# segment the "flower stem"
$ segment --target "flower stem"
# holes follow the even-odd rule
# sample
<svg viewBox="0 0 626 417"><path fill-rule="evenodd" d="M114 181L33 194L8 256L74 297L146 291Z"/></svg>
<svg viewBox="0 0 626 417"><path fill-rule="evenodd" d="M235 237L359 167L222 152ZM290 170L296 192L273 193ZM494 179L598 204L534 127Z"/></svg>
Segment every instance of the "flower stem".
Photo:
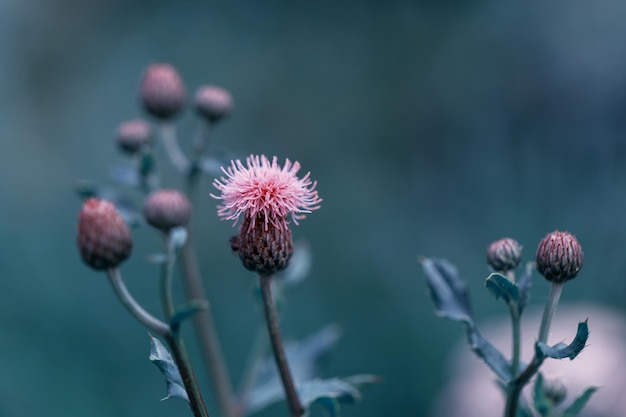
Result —
<svg viewBox="0 0 626 417"><path fill-rule="evenodd" d="M187 158L181 149L177 139L176 130L173 124L165 122L161 124L160 129L162 139L166 152L174 166L183 174L187 174L190 168L190 164Z"/></svg>
<svg viewBox="0 0 626 417"><path fill-rule="evenodd" d="M520 329L520 317L519 310L517 302L514 302L510 304L509 303L512 328L512 352L511 373L512 377L516 378L519 371L520 357L520 346L521 342Z"/></svg>
<svg viewBox="0 0 626 417"><path fill-rule="evenodd" d="M201 395L194 377L186 354L183 347L172 333L170 326L156 318L149 313L136 301L123 282L122 276L118 268L113 268L106 271L115 293L127 310L145 326L152 331L164 338L169 346L189 398L189 404L195 417L209 417Z"/></svg>
<svg viewBox="0 0 626 417"><path fill-rule="evenodd" d="M304 411L302 406L299 401L295 386L288 364L280 332L277 314L273 297L271 285L272 275L260 275L260 285L264 307L264 311L268 329L270 340L276 363L285 391L291 417L300 417Z"/></svg>
<svg viewBox="0 0 626 417"><path fill-rule="evenodd" d="M539 332L538 341L545 343L547 342L547 338L553 315L556 310L562 291L563 285L562 283L553 282L551 288L548 301L544 310L544 311Z"/></svg>
<svg viewBox="0 0 626 417"><path fill-rule="evenodd" d="M539 369L543 362L544 358L538 358L536 354L530 363L518 377L513 380L509 387L504 417L517 417L518 413L520 396L524 387ZM548 301L545 307L540 327L538 338L538 342L546 343L551 322L562 292L562 283L553 282L551 288Z"/></svg>
<svg viewBox="0 0 626 417"><path fill-rule="evenodd" d="M119 299L131 314L147 328L160 336L165 337L170 334L170 329L169 325L163 322L146 311L133 297L124 283L122 276L118 268L112 268L107 270L107 275L115 293Z"/></svg>
<svg viewBox="0 0 626 417"><path fill-rule="evenodd" d="M194 314L193 321L196 335L204 360L207 372L213 386L222 416L227 417L239 417L235 407L235 398L232 385L211 312L210 305L207 300L199 269L197 258L191 234L182 249L181 256L181 264L183 272L183 283L188 298L206 303L208 307Z"/></svg>
<svg viewBox="0 0 626 417"><path fill-rule="evenodd" d="M171 242L170 234L166 235L164 244L166 253L166 261L161 265L160 288L160 296L164 315L167 321L170 321L173 315L175 310L173 302L172 289L174 266L176 259L175 249Z"/></svg>

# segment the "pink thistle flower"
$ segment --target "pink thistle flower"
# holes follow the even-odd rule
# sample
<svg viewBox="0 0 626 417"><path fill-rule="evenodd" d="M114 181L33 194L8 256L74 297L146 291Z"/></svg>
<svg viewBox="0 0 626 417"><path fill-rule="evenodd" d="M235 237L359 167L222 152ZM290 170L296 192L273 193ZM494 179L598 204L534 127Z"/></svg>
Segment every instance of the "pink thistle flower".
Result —
<svg viewBox="0 0 626 417"><path fill-rule="evenodd" d="M297 226L299 220L305 218L305 214L317 209L322 200L315 189L317 182L311 180L309 172L300 179L296 175L300 168L300 164L287 159L281 169L276 156L271 161L264 155L259 156L251 155L246 159L246 166L239 160L231 161L231 166L226 168L222 167L225 177L213 180L213 184L222 194L218 196L211 194L213 198L222 200L222 204L218 205L218 216L225 220L233 220L235 226L242 215L245 219L244 224L250 229L254 228L257 219L264 219L265 225L264 229L268 230L269 224L281 230L287 228L290 217Z"/></svg>

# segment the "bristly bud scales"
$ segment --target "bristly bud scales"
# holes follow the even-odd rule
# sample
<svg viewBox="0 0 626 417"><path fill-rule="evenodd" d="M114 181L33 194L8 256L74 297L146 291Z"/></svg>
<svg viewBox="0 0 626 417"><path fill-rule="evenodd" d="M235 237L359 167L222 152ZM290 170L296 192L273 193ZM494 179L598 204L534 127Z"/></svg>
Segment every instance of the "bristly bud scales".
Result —
<svg viewBox="0 0 626 417"><path fill-rule="evenodd" d="M576 238L568 232L555 231L546 235L539 244L537 251L536 258L537 269L548 281L552 281L556 283L562 283L574 278L577 275L583 264L584 256L581 246Z"/></svg>
<svg viewBox="0 0 626 417"><path fill-rule="evenodd" d="M152 133L150 125L146 122L140 119L135 119L122 123L119 127L117 133L117 146L123 151L130 154L134 154L138 152L143 148L152 144Z"/></svg>
<svg viewBox="0 0 626 417"><path fill-rule="evenodd" d="M116 267L130 256L132 249L132 238L129 228L122 217L111 202L94 198L91 198L85 201L79 214L77 237L77 245L83 261L92 268L98 270L104 270Z"/></svg>
<svg viewBox="0 0 626 417"><path fill-rule="evenodd" d="M143 210L144 217L148 224L164 232L168 232L173 228L186 226L190 220L191 214L191 205L186 196L177 190L171 189L163 189L152 192L147 198Z"/></svg>
<svg viewBox="0 0 626 417"><path fill-rule="evenodd" d="M140 97L143 105L147 112L158 119L163 120L167 120L172 118L182 109L185 99L185 87L178 73L174 67L168 64L159 63L148 66L145 71L142 78L140 90Z"/></svg>
<svg viewBox="0 0 626 417"><path fill-rule="evenodd" d="M515 269L518 265L521 259L522 251L522 246L515 240L511 238L505 238L492 242L487 249L487 263L494 270L500 272L506 272Z"/></svg>
<svg viewBox="0 0 626 417"><path fill-rule="evenodd" d="M242 225L240 235L231 238L231 247L239 256L245 268L251 271L264 275L272 275L285 269L288 265L293 252L293 242L290 227L280 228L270 226L266 228L266 223L262 215L258 215L256 219L245 218Z"/></svg>
<svg viewBox="0 0 626 417"><path fill-rule="evenodd" d="M215 123L228 116L232 110L233 102L231 94L226 90L220 87L214 86L203 86L198 89L195 96L195 107L198 114L205 118L210 122Z"/></svg>

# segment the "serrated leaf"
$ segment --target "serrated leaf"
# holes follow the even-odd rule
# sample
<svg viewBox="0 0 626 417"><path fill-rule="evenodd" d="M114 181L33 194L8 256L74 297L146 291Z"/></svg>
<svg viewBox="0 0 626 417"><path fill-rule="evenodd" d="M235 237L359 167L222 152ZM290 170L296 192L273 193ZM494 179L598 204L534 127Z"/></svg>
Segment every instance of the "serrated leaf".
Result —
<svg viewBox="0 0 626 417"><path fill-rule="evenodd" d="M285 342L285 350L292 375L295 381L303 381L318 377L322 363L331 349L335 346L340 337L341 332L338 325L330 324L300 342ZM273 356L268 355L259 366L258 370L252 383L252 387L246 399L245 407L248 413L256 412L284 398L284 394L282 385Z"/></svg>
<svg viewBox="0 0 626 417"><path fill-rule="evenodd" d="M170 321L170 325L172 329L177 329L183 321L199 311L203 310L208 308L208 302L203 300L197 301L198 300L193 300L177 308L172 317Z"/></svg>
<svg viewBox="0 0 626 417"><path fill-rule="evenodd" d="M557 359L569 358L572 360L585 348L589 333L587 320L579 323L576 335L572 342L568 345L563 343L559 343L551 347L548 346L544 343L538 342L536 345L536 351L546 357Z"/></svg>
<svg viewBox="0 0 626 417"><path fill-rule="evenodd" d="M177 227L170 230L168 238L168 244L171 249L178 249L185 245L188 237L188 233L185 227Z"/></svg>
<svg viewBox="0 0 626 417"><path fill-rule="evenodd" d="M177 397L189 402L188 396L184 387L180 373L170 354L163 344L156 338L149 334L151 342L150 353L149 358L152 363L156 365L166 379L167 395L161 400Z"/></svg>
<svg viewBox="0 0 626 417"><path fill-rule="evenodd" d="M592 395L597 391L598 387L590 387L585 390L568 408L563 411L562 417L574 417L578 415L582 410L588 402Z"/></svg>
<svg viewBox="0 0 626 417"><path fill-rule="evenodd" d="M552 402L548 398L545 393L544 388L544 381L543 376L540 372L537 376L534 386L533 405L536 411L543 417L549 416L552 408Z"/></svg>
<svg viewBox="0 0 626 417"><path fill-rule="evenodd" d="M488 291L497 299L502 298L507 304L511 302L516 302L520 299L519 290L516 284L500 273L491 273L484 283Z"/></svg>
<svg viewBox="0 0 626 417"><path fill-rule="evenodd" d="M518 309L519 313L521 314L528 302L530 297L530 292L532 285L532 274L535 268L535 262L527 262L525 266L524 270L517 282L519 290L519 294Z"/></svg>
<svg viewBox="0 0 626 417"><path fill-rule="evenodd" d="M502 383L508 384L512 379L510 362L506 359L502 353L483 337L475 326L467 325L467 336L468 342L472 351L485 362L488 367L494 372Z"/></svg>
<svg viewBox="0 0 626 417"><path fill-rule="evenodd" d="M467 286L459 276L456 267L446 260L433 258L422 258L420 261L426 276L427 285L438 315L452 320L465 322L469 324L474 322L470 304Z"/></svg>

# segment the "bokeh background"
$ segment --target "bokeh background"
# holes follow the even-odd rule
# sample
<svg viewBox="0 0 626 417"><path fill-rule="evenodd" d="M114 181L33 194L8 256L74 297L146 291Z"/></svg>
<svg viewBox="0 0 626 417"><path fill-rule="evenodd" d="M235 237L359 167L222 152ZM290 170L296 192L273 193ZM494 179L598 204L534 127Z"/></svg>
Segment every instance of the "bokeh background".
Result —
<svg viewBox="0 0 626 417"><path fill-rule="evenodd" d="M308 240L315 260L310 278L290 293L283 333L300 338L334 321L344 331L326 375L346 375L367 372L385 376L384 383L366 391L361 405L344 407L344 416L427 415L448 377L447 358L462 335L458 325L434 317L417 256L444 256L459 266L470 285L478 318L501 317L506 310L483 290L485 247L493 240L510 235L526 246L525 259L532 260L537 243L548 232L558 229L576 233L586 254L581 276L567 286L563 300L592 302L622 310L625 292L626 196L626 3L616 0L362 1L332 2L248 1L5 0L0 2L0 391L0 416L152 416L187 415L186 405L178 400L160 402L165 384L148 359L148 337L116 300L103 276L81 264L74 243L79 200L72 191L76 179L89 178L107 183L111 165L120 159L113 142L118 123L143 114L137 103L137 83L146 64L165 61L177 66L190 92L205 82L230 89L237 105L233 116L215 131L210 152L259 153L298 160L317 182L324 206L296 228L295 237ZM259 316L251 300L252 277L229 252L230 224L217 220L210 181L205 179L193 216L205 280L234 380L240 376ZM136 230L134 256L122 268L130 288L149 310L158 311L156 270L144 258L159 249L159 237L147 228ZM185 147L196 126L190 111L178 124ZM532 302L539 306L547 299L547 285L536 275ZM180 180L161 158L165 186L180 186ZM262 415L281 415L282 404Z"/></svg>

